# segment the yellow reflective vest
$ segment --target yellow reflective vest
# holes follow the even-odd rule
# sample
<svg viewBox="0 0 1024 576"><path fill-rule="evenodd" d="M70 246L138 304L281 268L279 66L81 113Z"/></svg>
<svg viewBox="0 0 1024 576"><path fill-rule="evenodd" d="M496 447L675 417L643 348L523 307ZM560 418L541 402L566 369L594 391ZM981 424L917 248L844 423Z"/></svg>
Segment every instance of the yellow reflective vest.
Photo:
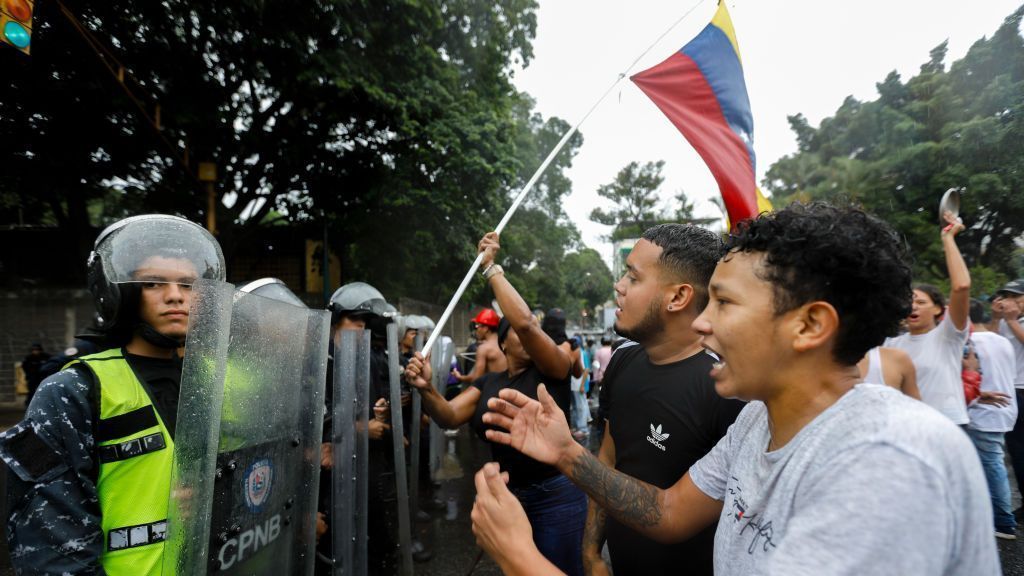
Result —
<svg viewBox="0 0 1024 576"><path fill-rule="evenodd" d="M101 562L108 576L159 576L162 572L164 544L167 534L167 515L173 452L173 440L144 387L128 363L123 349L114 349L83 357L70 364L82 363L92 371L100 391L100 413L96 428L97 457L99 464L97 487L105 542Z"/></svg>

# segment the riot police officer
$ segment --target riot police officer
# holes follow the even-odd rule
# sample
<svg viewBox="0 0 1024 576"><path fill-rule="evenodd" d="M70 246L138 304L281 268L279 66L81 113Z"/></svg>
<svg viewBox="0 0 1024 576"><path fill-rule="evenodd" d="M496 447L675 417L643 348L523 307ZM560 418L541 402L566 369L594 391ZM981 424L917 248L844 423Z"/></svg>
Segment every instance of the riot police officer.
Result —
<svg viewBox="0 0 1024 576"><path fill-rule="evenodd" d="M382 346L375 345L371 348L370 363L370 403L372 407L368 422L369 451L368 542L369 569L371 573L393 574L396 566L394 553L397 546L397 522L394 461L387 403L389 382L386 354ZM333 350L338 332L345 330L359 330L382 326L389 322L388 305L382 294L369 284L362 282L352 282L341 287L332 294L328 307L331 312L332 351L328 375L329 380L333 375ZM328 419L324 424L324 439L321 463L325 468L320 481L321 512L331 511L330 491L332 484L329 470L331 463L332 420ZM320 538L318 549L322 556L332 559L331 546L332 538L327 534ZM327 416L333 413L333 385L329 381L327 387ZM330 565L325 562L317 562L317 574L330 574ZM332 529L332 517L327 515L328 530Z"/></svg>
<svg viewBox="0 0 1024 576"><path fill-rule="evenodd" d="M199 278L225 280L225 263L219 244L205 229L180 217L144 214L117 222L100 233L88 261L88 286L95 299L97 316L91 337L102 342L103 352L81 357L42 383L21 422L0 436L0 456L11 470L8 482L8 539L12 563L20 574L58 574L160 575L167 527L167 509L183 349L188 325L192 284Z"/></svg>

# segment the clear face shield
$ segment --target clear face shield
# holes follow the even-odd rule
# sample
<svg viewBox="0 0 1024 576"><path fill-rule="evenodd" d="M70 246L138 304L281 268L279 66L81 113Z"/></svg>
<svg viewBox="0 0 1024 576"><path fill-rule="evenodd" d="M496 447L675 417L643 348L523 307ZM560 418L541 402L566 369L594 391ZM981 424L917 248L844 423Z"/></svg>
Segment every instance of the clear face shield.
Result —
<svg viewBox="0 0 1024 576"><path fill-rule="evenodd" d="M162 216L141 216L120 222L104 231L97 243L94 257L100 258L105 278L112 284L138 284L151 286L175 284L188 290L198 278L223 280L225 276L224 258L218 243L206 230L186 220Z"/></svg>
<svg viewBox="0 0 1024 576"><path fill-rule="evenodd" d="M265 278L256 280L239 287L239 291L253 294L294 305L303 308L307 308L306 304L280 280L275 278Z"/></svg>

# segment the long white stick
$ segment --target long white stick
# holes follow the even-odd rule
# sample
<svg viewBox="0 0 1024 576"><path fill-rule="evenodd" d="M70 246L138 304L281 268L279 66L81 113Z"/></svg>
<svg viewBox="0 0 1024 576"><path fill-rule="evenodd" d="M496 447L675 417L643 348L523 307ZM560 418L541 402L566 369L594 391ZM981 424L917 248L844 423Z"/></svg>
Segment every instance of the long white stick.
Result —
<svg viewBox="0 0 1024 576"><path fill-rule="evenodd" d="M705 1L700 0L678 19L624 70L597 100L580 120L569 130L565 134L528 181L515 198L512 204L494 231L500 234L545 170L583 123L604 100L639 61L663 38L693 11ZM425 356L432 347L478 269L482 260L482 254L479 253L452 298L420 353Z"/></svg>

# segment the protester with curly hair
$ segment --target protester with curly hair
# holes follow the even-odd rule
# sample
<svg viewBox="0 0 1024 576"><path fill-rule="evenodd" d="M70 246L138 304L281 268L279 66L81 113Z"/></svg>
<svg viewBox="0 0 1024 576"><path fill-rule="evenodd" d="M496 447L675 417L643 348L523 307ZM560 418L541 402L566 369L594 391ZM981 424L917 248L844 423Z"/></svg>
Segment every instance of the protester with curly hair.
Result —
<svg viewBox="0 0 1024 576"><path fill-rule="evenodd" d="M536 401L509 389L490 402L486 421L510 432L488 431L491 441L508 444L536 459L556 466L614 517L638 531L663 542L684 540L716 520L715 575L835 574L999 575L1000 570L984 476L968 436L936 411L885 385L862 383L856 364L868 350L896 332L911 300L910 272L902 242L889 226L859 210L817 203L794 206L741 223L709 284L710 304L694 322L706 348L721 357L712 370L718 394L750 400L724 438L676 484L663 490L606 467L572 439L562 413L542 387ZM489 463L476 475L477 497L472 516L477 540L508 574L555 574L530 545L524 514L505 487L496 464Z"/></svg>
<svg viewBox="0 0 1024 576"><path fill-rule="evenodd" d="M916 370L917 382L922 400L958 424L965 427L969 420L961 377L963 350L969 336L970 275L955 240L955 235L964 229L964 225L947 212L947 225L940 235L950 279L951 292L947 310L943 293L935 286L924 284L914 287L911 312L906 320L908 333L887 340L885 346L904 350L910 357Z"/></svg>

